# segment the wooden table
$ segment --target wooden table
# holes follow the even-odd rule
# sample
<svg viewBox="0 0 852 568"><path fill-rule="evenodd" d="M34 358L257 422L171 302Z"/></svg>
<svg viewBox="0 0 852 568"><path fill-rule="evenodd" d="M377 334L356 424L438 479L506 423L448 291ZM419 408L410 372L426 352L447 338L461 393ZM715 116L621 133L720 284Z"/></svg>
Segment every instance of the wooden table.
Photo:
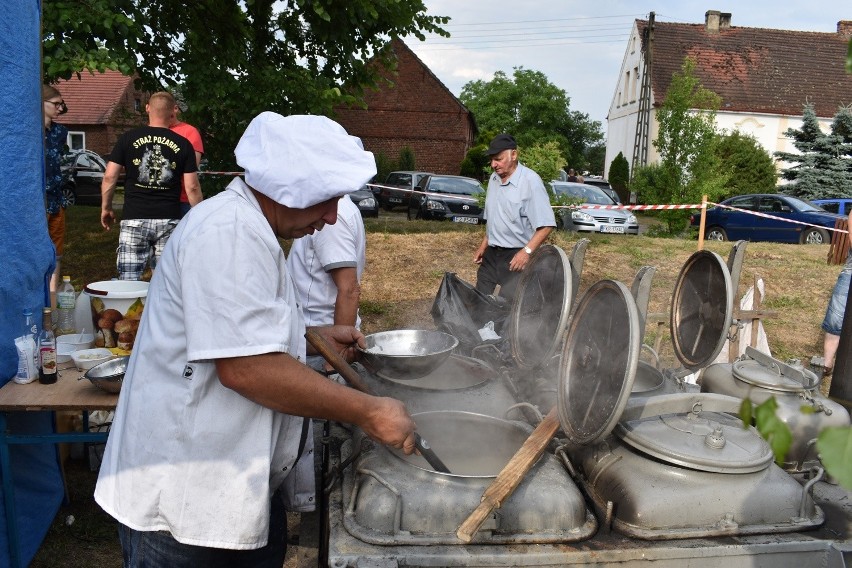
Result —
<svg viewBox="0 0 852 568"><path fill-rule="evenodd" d="M13 444L52 444L76 442L105 442L108 432L88 432L88 412L95 410L115 410L119 395L102 391L86 379L79 380L83 373L79 371L70 363L59 364L59 378L54 385L42 385L37 381L23 385L10 381L0 388L0 475L4 499L7 535L11 566L17 568L21 566L20 550L9 447ZM7 413L14 412L49 411L80 411L83 415L83 431L46 434L42 433L9 433L7 425Z"/></svg>

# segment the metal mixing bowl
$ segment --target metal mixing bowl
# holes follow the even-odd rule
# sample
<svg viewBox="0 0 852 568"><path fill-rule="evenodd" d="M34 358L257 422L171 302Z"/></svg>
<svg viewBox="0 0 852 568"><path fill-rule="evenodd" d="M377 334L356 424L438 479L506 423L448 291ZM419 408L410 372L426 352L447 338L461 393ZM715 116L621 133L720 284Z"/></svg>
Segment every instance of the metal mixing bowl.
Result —
<svg viewBox="0 0 852 568"><path fill-rule="evenodd" d="M122 356L97 365L86 371L83 377L87 379L93 384L104 391L115 394L119 393L127 366L129 360L129 356Z"/></svg>
<svg viewBox="0 0 852 568"><path fill-rule="evenodd" d="M452 335L439 331L415 330L392 330L373 334L366 336L366 349L358 348L364 365L374 372L395 380L414 380L425 376L443 363L458 345L458 339Z"/></svg>

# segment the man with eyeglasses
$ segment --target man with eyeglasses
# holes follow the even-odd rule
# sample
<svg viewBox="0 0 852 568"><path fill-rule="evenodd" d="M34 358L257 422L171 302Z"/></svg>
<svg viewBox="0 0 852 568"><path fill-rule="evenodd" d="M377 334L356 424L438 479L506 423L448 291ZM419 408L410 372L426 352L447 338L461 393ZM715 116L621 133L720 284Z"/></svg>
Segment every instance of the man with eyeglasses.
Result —
<svg viewBox="0 0 852 568"><path fill-rule="evenodd" d="M45 144L45 202L49 235L54 245L56 253L56 265L50 280L50 293L55 292L60 272L60 263L63 253L66 228L65 215L65 209L68 203L62 191L61 159L66 150L68 131L66 127L54 121L58 116L67 112L67 108L60 92L54 87L44 84L42 89Z"/></svg>
<svg viewBox="0 0 852 568"><path fill-rule="evenodd" d="M181 181L185 188L189 204L193 206L202 200L195 151L188 140L169 129L176 101L169 92L156 92L150 98L146 108L150 125L130 130L120 137L109 157L101 188L102 196L101 225L108 231L115 220L113 197L122 166L126 171L124 201L116 263L120 280L141 280L147 265L154 269L172 232L181 218L180 209Z"/></svg>

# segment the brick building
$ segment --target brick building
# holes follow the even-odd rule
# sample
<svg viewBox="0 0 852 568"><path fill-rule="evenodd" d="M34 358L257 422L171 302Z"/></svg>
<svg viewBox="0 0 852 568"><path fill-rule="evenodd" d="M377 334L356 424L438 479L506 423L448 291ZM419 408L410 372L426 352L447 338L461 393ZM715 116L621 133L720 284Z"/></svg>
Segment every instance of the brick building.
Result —
<svg viewBox="0 0 852 568"><path fill-rule="evenodd" d="M458 174L461 162L473 144L477 131L472 114L401 40L396 39L390 44L397 58L396 72L385 71L381 74L393 84L380 83L379 89L367 91L365 97L366 108L356 107L335 107L335 118L351 134L361 138L366 149L377 155L382 152L390 160L397 160L402 149L407 145L414 153L417 169L447 174Z"/></svg>
<svg viewBox="0 0 852 568"><path fill-rule="evenodd" d="M67 127L69 131L68 145L72 149L87 149L102 155L109 154L119 136L129 129L146 123L145 106L149 93L136 90L133 84L133 78L123 75L117 71L108 71L94 74L84 71L79 78L74 77L66 81L60 81L56 85L68 107L68 112L58 117L57 122Z"/></svg>

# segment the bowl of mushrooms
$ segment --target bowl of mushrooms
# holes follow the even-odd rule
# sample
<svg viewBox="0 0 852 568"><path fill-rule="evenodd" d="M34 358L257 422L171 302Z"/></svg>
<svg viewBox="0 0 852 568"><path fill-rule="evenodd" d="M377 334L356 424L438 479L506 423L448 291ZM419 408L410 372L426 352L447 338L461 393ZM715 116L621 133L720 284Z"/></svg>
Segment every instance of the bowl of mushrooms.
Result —
<svg viewBox="0 0 852 568"><path fill-rule="evenodd" d="M141 319L149 283L142 281L127 281L115 280L89 284L83 289L90 299L93 323L95 327L95 347L118 348L128 351L132 350Z"/></svg>

